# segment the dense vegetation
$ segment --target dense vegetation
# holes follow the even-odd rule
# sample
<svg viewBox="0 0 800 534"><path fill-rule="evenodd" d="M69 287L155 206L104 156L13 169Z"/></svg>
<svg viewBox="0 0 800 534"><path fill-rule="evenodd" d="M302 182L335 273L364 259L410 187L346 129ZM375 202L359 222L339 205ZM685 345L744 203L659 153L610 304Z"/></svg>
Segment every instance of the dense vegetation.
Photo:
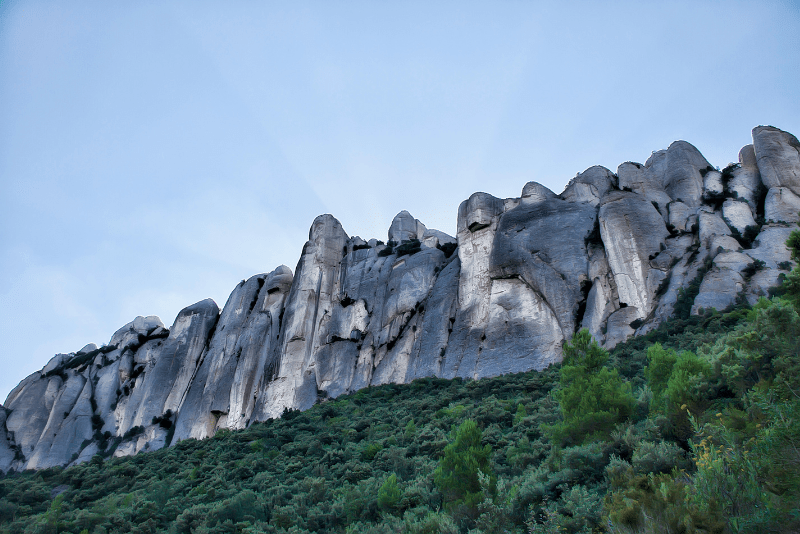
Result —
<svg viewBox="0 0 800 534"><path fill-rule="evenodd" d="M121 459L96 459L77 467L11 474L0 479L0 531L5 532L352 532L376 533L615 532L800 532L800 283L800 270L788 275L780 296L722 313L680 314L653 332L620 345L609 355L582 330L565 347L563 364L545 370L476 381L423 379L407 384L369 388L238 432L221 431L212 439L183 441L168 449ZM800 232L789 243L797 254L800 249Z"/></svg>

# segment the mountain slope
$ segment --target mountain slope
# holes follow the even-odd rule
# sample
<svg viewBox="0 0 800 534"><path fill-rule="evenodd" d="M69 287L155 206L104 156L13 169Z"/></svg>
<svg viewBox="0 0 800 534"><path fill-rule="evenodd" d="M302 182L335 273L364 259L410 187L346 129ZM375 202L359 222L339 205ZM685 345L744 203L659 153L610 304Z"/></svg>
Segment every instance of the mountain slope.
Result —
<svg viewBox="0 0 800 534"><path fill-rule="evenodd" d="M753 143L740 150L739 163L717 172L691 144L680 140L651 156L645 164L622 163L616 173L594 166L574 178L559 196L533 181L525 185L519 198L501 199L477 192L459 206L456 238L428 228L404 211L392 221L388 243L348 236L336 218L324 214L315 220L294 274L284 266L244 281L235 288L221 312L211 299L182 310L169 330L155 317L140 317L117 331L105 347L88 346L77 353L56 355L45 368L22 381L5 400L0 443L0 469L42 468L86 461L99 452L126 456L186 439L208 437L223 429L238 429L279 416L287 409L308 409L318 401L376 385L409 382L419 377L479 378L544 368L562 359L562 345L582 326L606 348L650 331L672 315L680 301L695 313L703 309L724 309L743 299L753 303L794 266L785 245L800 204L800 147L795 137L770 126L753 129ZM691 303L680 296L692 289Z"/></svg>

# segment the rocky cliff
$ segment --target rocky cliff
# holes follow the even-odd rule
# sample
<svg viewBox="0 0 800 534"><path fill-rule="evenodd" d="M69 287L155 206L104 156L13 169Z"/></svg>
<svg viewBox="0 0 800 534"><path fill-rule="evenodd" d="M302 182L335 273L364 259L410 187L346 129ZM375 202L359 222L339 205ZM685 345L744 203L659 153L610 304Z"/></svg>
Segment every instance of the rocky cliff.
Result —
<svg viewBox="0 0 800 534"><path fill-rule="evenodd" d="M560 195L533 181L525 185L519 198L503 199L477 192L459 206L456 238L428 228L404 210L393 219L386 242L350 237L331 214L315 219L294 274L286 265L238 284L221 310L208 299L183 309L168 330L157 317L139 317L116 332L106 346L88 345L76 353L59 354L12 390L0 412L0 470L39 468L85 461L99 452L119 456L157 449L181 439L207 437L224 428L236 429L367 386L431 376L477 378L546 367L561 358L561 345L583 326L606 348L652 329L672 314L684 287L700 284L690 312L730 307L741 297L753 303L793 267L784 242L800 218L800 145L795 137L771 126L753 129L753 143L741 149L738 163L717 171L692 144L679 140L641 163L624 162L615 173L596 165L577 175Z"/></svg>

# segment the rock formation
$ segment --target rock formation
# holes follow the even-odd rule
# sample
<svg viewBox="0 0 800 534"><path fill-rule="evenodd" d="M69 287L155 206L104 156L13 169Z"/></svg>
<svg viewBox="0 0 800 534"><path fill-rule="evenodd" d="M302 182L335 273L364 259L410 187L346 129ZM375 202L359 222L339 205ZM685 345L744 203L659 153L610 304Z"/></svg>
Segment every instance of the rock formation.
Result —
<svg viewBox="0 0 800 534"><path fill-rule="evenodd" d="M44 368L21 381L0 408L0 466L2 470L46 467L86 461L96 454L123 456L159 448L183 439L208 437L221 429L237 429L371 385L408 382L423 376L478 378L545 367L561 359L562 344L583 326L607 349L633 335L650 331L671 315L679 299L695 313L732 306L741 298L753 303L793 267L785 242L800 216L800 145L795 137L770 126L753 129L753 144L741 149L738 164L714 170L694 146L679 140L642 163L625 162L614 172L596 165L577 175L560 195L533 181L524 186L519 198L503 199L477 192L459 206L456 238L429 228L404 210L393 219L386 243L349 236L332 215L321 215L313 223L294 275L286 265L237 284L221 312L211 299L182 309L169 330L155 317L139 317L116 332L106 346L88 345L75 353L56 355ZM694 281L700 293L688 304L681 290Z"/></svg>

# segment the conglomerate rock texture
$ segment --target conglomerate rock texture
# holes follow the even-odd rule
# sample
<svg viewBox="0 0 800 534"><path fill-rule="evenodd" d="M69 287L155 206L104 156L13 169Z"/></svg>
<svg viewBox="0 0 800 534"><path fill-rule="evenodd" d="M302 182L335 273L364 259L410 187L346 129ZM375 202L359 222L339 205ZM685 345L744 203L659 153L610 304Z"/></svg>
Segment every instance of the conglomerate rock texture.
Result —
<svg viewBox="0 0 800 534"><path fill-rule="evenodd" d="M573 178L560 196L534 181L524 185L520 198L503 199L477 192L459 206L456 237L428 228L405 210L394 218L385 243L349 236L332 215L320 215L313 223L294 275L286 265L238 284L221 311L210 298L183 309L168 330L157 317L139 317L116 332L106 346L89 345L74 353L56 355L44 368L21 381L0 408L0 470L40 468L90 460L97 453L121 456L159 448L183 439L208 437L221 429L237 429L370 385L408 382L423 376L478 378L547 367L562 358L562 344L583 326L606 348L648 331L672 315L684 288L694 281L700 292L689 305L693 314L709 308L723 309L744 298L753 303L794 266L784 243L800 218L800 145L793 135L770 126L753 129L753 143L741 149L738 163L720 171L712 167L693 145L679 140L642 163L625 162L614 172L596 165Z"/></svg>

